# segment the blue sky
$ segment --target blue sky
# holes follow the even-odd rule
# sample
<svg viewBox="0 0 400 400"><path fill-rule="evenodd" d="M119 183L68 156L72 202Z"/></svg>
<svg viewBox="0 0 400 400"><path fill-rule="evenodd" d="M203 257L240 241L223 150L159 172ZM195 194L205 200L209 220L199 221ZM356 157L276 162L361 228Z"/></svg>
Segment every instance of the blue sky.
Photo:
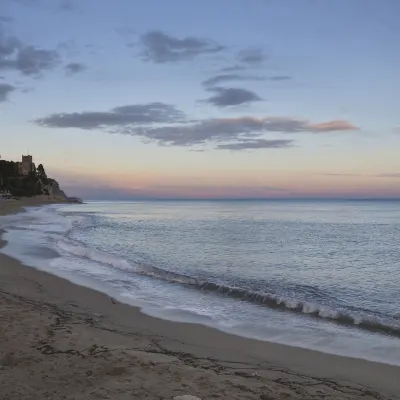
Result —
<svg viewBox="0 0 400 400"><path fill-rule="evenodd" d="M15 159L28 150L72 193L92 197L304 197L400 197L400 45L400 3L394 0L354 0L350 1L284 0L159 1L101 0L3 0L0 7L0 152L3 158Z"/></svg>

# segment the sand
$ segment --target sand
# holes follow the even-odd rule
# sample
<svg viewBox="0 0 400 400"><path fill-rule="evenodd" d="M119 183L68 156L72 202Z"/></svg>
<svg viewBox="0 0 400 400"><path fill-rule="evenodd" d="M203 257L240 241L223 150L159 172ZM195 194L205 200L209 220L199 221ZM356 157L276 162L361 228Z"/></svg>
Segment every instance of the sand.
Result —
<svg viewBox="0 0 400 400"><path fill-rule="evenodd" d="M25 198L18 200L4 200L0 199L0 216L8 214L22 211L23 207L32 206L38 206L46 204L50 204L67 203L67 200L58 197L58 198L51 197L49 196L42 195L30 198ZM0 229L1 227L1 221L0 223Z"/></svg>
<svg viewBox="0 0 400 400"><path fill-rule="evenodd" d="M71 399L171 399L175 396L190 395L205 399L364 399L400 399L400 368L362 360L324 354L319 352L243 338L198 325L171 322L147 316L134 307L120 303L104 294L79 286L47 273L22 265L15 260L0 253L0 400ZM9 204L2 207L3 213L19 211L21 207Z"/></svg>

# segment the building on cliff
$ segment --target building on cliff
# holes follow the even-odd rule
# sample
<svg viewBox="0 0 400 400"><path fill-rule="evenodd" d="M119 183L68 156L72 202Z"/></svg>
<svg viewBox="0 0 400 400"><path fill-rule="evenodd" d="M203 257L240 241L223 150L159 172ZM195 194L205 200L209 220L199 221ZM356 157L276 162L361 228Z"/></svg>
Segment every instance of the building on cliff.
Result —
<svg viewBox="0 0 400 400"><path fill-rule="evenodd" d="M42 164L36 168L31 155L23 155L22 160L17 162L0 160L0 194L3 199L10 196L17 197L30 197L45 196L46 200L51 199L59 201L66 201L67 197L56 180L48 177Z"/></svg>
<svg viewBox="0 0 400 400"><path fill-rule="evenodd" d="M21 162L17 162L17 166L19 175L27 176L28 175L32 172L33 172L35 168L35 164L33 163L33 159L32 155L22 155L22 160Z"/></svg>

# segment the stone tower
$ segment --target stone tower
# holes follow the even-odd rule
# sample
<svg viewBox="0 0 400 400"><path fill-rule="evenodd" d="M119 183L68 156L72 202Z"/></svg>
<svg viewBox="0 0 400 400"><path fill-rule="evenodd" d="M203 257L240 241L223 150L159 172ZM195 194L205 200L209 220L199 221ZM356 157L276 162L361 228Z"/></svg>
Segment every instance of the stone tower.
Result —
<svg viewBox="0 0 400 400"><path fill-rule="evenodd" d="M19 174L22 175L29 175L33 170L33 157L30 155L25 155L27 156L22 155L22 162L18 163Z"/></svg>

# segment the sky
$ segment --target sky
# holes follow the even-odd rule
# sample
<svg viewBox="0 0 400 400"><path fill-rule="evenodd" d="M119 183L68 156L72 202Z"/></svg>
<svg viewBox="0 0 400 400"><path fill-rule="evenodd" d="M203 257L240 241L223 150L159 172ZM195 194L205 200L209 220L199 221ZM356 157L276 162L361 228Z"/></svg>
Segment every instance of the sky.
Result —
<svg viewBox="0 0 400 400"><path fill-rule="evenodd" d="M396 0L190 0L0 0L0 154L3 159L19 160L24 152L32 154L36 163L43 163L49 175L57 179L69 195L100 199L179 198L400 198L400 2Z"/></svg>

